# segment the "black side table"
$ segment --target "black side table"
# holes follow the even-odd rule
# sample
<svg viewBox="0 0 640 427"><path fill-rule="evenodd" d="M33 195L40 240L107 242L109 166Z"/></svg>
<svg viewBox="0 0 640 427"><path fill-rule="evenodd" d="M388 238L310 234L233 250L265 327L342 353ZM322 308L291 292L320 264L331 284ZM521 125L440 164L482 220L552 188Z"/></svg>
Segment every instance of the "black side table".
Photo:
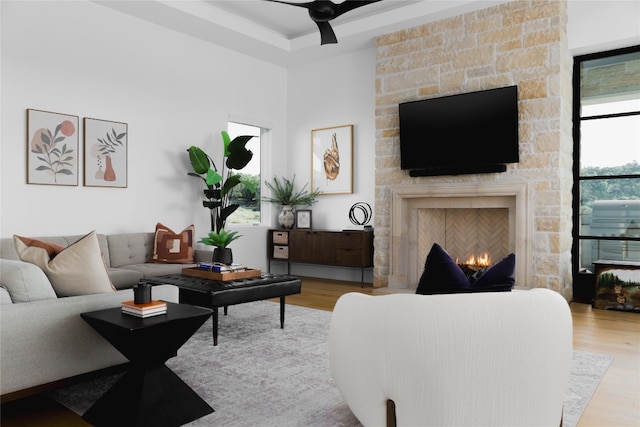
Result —
<svg viewBox="0 0 640 427"><path fill-rule="evenodd" d="M95 426L180 426L215 411L172 371L165 364L166 360L176 355L177 350L187 341L212 314L211 310L184 304L167 303L167 314L144 318L123 314L120 307L80 314L82 318L131 361L130 368L82 417Z"/></svg>

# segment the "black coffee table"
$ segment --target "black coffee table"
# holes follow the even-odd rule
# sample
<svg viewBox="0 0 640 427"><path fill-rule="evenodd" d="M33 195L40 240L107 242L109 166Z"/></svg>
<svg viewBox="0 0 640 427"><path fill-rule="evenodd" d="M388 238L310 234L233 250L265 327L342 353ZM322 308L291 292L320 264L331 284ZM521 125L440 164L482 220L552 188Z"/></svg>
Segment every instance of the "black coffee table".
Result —
<svg viewBox="0 0 640 427"><path fill-rule="evenodd" d="M224 307L224 314L227 314L227 306L280 297L280 327L284 329L285 309L285 299L287 295L299 294L301 290L301 280L295 276L264 274L260 277L226 281L211 280L180 274L169 274L171 275L158 276L145 279L148 284L155 285L170 284L178 287L180 302L209 308L213 309L213 345L216 346L218 341L218 307Z"/></svg>
<svg viewBox="0 0 640 427"><path fill-rule="evenodd" d="M166 360L176 355L177 350L187 341L212 314L211 310L184 304L167 303L167 313L143 319L122 313L120 307L80 314L82 318L106 339L130 361L129 370L82 416L86 421L98 426L179 426L215 411L172 371L165 364Z"/></svg>

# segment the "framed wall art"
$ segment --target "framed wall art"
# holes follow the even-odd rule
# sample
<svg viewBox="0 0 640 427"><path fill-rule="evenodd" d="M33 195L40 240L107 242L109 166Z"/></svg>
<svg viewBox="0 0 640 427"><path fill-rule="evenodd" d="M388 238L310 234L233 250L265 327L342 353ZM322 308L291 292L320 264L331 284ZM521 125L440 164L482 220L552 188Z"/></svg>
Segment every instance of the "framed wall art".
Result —
<svg viewBox="0 0 640 427"><path fill-rule="evenodd" d="M78 151L79 143L78 132L79 116L70 115L27 108L27 184L34 184L78 186Z"/></svg>
<svg viewBox="0 0 640 427"><path fill-rule="evenodd" d="M84 118L84 185L96 187L112 187L127 188L127 183L128 124L126 123L90 118Z"/></svg>
<svg viewBox="0 0 640 427"><path fill-rule="evenodd" d="M316 129L311 131L312 149L312 170L311 189L319 188L320 194L347 194L353 192L353 125L344 125L344 126Z"/></svg>
<svg viewBox="0 0 640 427"><path fill-rule="evenodd" d="M301 229L312 229L312 210L296 210L296 228Z"/></svg>

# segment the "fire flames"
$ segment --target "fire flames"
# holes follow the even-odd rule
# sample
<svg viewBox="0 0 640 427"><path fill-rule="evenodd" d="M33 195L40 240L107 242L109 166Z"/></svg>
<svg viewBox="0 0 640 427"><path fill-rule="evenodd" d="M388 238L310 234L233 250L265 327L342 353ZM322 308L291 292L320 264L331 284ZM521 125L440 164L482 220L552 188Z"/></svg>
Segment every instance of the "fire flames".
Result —
<svg viewBox="0 0 640 427"><path fill-rule="evenodd" d="M477 255L479 256L472 255L465 261L461 263L457 258L455 262L459 265L475 266L480 267L487 267L491 265L491 259L486 251L483 255Z"/></svg>

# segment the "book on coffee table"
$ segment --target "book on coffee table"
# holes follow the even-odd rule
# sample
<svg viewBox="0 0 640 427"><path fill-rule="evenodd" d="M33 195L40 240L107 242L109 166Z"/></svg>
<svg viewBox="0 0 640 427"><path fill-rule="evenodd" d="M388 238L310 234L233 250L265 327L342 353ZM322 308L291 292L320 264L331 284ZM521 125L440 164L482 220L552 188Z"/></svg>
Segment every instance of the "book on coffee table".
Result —
<svg viewBox="0 0 640 427"><path fill-rule="evenodd" d="M132 300L121 302L122 312L128 314L143 318L148 317L164 314L167 312L167 306L166 302L162 301L155 300L148 303L142 304L137 304Z"/></svg>

